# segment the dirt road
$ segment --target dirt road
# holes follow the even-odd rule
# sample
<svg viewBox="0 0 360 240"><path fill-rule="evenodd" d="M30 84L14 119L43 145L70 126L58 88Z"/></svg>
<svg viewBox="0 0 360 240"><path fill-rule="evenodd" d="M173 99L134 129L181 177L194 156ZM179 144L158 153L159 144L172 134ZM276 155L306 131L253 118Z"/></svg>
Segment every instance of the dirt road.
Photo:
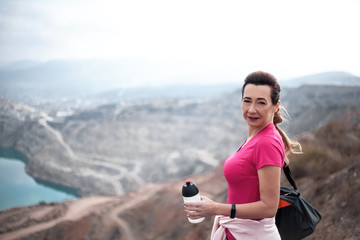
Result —
<svg viewBox="0 0 360 240"><path fill-rule="evenodd" d="M66 221L75 221L89 214L98 209L100 205L111 202L115 202L119 200L119 196L93 196L89 197L86 197L67 202L68 208L65 214L60 217L50 221L41 223L25 228L15 231L9 233L1 234L0 239L6 240L10 240L20 238L36 232L51 228L57 224Z"/></svg>
<svg viewBox="0 0 360 240"><path fill-rule="evenodd" d="M30 234L51 228L62 222L69 221L76 221L97 211L107 208L106 215L107 213L107 219L117 224L123 237L128 240L136 240L128 223L123 219L119 218L119 215L125 211L140 205L144 202L151 198L161 189L161 185L148 185L138 192L127 195L124 203L120 204L122 196L95 196L85 197L71 201L66 202L66 212L59 217L46 222L41 222L37 224L11 232L3 234L0 234L0 239L5 240L11 240L30 235ZM38 219L52 209L48 208L45 208L32 213L32 218L38 217ZM109 210L109 204L113 203L114 205Z"/></svg>

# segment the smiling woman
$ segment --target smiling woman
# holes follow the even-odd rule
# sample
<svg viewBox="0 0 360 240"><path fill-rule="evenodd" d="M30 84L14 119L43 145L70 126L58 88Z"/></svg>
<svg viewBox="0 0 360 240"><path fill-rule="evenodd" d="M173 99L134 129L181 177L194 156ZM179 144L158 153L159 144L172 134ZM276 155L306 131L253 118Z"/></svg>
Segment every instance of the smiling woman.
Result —
<svg viewBox="0 0 360 240"><path fill-rule="evenodd" d="M40 202L57 202L77 198L76 193L70 189L65 188L57 185L50 186L47 182L34 180L34 179L25 173L25 159L23 155L18 152L11 149L1 148L0 149L0 210L21 206L25 206L37 204Z"/></svg>
<svg viewBox="0 0 360 240"><path fill-rule="evenodd" d="M249 136L248 140L254 136L266 126L273 122L274 114L279 110L280 100L274 106L270 97L271 95L271 87L264 85L260 85L248 84L243 92L243 100L242 105L243 117L247 123L249 127Z"/></svg>
<svg viewBox="0 0 360 240"><path fill-rule="evenodd" d="M230 240L239 239L260 239L279 240L280 236L276 227L274 217L278 209L280 190L280 176L287 154L292 151L292 146L299 145L290 141L282 130L276 125L282 121L279 110L280 104L280 86L274 76L265 72L260 71L249 74L245 79L242 90L242 106L243 116L248 126L248 135L246 140L234 154L227 158L224 164L224 175L228 184L228 194L226 204L215 202L207 197L202 197L202 203L185 203L185 210L191 219L196 219L209 216L216 215L211 240L217 240L226 238Z"/></svg>

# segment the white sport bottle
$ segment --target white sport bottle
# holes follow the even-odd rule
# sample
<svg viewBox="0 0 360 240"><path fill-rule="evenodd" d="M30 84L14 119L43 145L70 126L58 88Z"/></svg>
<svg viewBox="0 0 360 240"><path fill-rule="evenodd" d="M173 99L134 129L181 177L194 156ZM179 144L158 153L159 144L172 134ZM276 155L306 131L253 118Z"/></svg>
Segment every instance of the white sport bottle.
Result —
<svg viewBox="0 0 360 240"><path fill-rule="evenodd" d="M186 180L186 181L182 188L182 192L184 203L191 202L201 202L201 199L199 191L195 184L189 180ZM196 219L192 219L188 218L189 222L194 223L198 223L202 222L205 218L204 217L202 218Z"/></svg>

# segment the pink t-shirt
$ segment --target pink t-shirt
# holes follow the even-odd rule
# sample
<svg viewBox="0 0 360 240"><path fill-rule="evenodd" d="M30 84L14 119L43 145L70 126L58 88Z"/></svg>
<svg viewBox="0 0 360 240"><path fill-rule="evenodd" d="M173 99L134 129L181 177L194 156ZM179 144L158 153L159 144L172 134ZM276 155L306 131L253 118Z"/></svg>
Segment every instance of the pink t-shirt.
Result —
<svg viewBox="0 0 360 240"><path fill-rule="evenodd" d="M224 175L228 183L228 191L227 204L241 204L255 202L260 200L258 170L267 165L283 167L285 156L285 148L281 136L275 127L273 123L271 123L262 130L249 141L245 146L241 146L238 151L225 160L224 167ZM234 239L227 230L228 239L230 240Z"/></svg>

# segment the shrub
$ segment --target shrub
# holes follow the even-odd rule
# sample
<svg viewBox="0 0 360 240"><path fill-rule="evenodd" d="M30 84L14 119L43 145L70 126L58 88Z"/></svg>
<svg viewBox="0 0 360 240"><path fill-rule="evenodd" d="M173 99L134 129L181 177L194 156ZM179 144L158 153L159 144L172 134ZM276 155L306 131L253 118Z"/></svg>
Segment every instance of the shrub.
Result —
<svg viewBox="0 0 360 240"><path fill-rule="evenodd" d="M322 177L327 176L355 163L360 158L360 125L358 124L351 125L345 122L329 122L326 126L316 131L312 136L301 137L297 140L302 144L304 154L290 156L293 173L295 177L303 177L307 176L316 177Z"/></svg>

